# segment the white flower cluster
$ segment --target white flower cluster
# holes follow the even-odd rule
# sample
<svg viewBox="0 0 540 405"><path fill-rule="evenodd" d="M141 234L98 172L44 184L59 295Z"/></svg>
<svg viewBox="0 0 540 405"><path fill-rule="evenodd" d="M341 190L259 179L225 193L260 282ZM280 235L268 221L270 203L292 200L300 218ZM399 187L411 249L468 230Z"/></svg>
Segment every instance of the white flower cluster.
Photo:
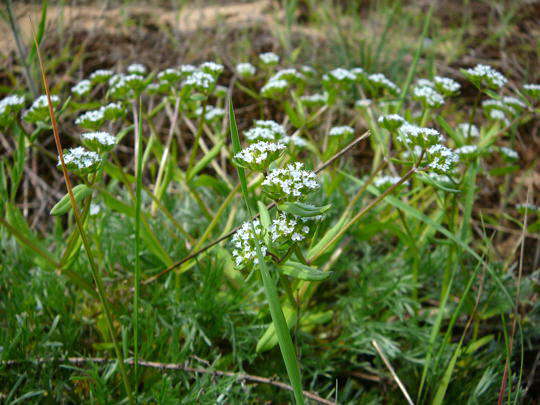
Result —
<svg viewBox="0 0 540 405"><path fill-rule="evenodd" d="M409 123L405 123L399 128L398 133L398 139L402 144L411 146L416 145L422 147L426 147L434 145L440 142L444 141L444 137L436 130L431 128L420 127Z"/></svg>
<svg viewBox="0 0 540 405"><path fill-rule="evenodd" d="M30 110L34 110L46 108L48 107L48 100L46 95L42 95L35 99L35 100L30 108ZM56 95L51 95L51 102L54 104L52 105L57 104L60 102L60 98Z"/></svg>
<svg viewBox="0 0 540 405"><path fill-rule="evenodd" d="M143 65L139 63L135 63L130 65L127 67L127 72L130 74L141 75L145 75L147 71L146 67Z"/></svg>
<svg viewBox="0 0 540 405"><path fill-rule="evenodd" d="M496 121L500 121L506 126L510 125L510 122L503 111L494 109L489 111L489 118L490 118Z"/></svg>
<svg viewBox="0 0 540 405"><path fill-rule="evenodd" d="M199 65L199 69L203 72L208 73L216 77L220 75L223 71L225 67L221 64L215 62L209 61L210 62L205 62Z"/></svg>
<svg viewBox="0 0 540 405"><path fill-rule="evenodd" d="M430 179L434 180L434 181L443 185L452 185L455 183L453 179L449 176L446 174L441 174L433 172L428 172L427 175Z"/></svg>
<svg viewBox="0 0 540 405"><path fill-rule="evenodd" d="M101 162L101 158L99 154L93 151L89 151L82 147L77 147L75 148L69 149L64 152L64 161L68 169L72 171L78 171L84 173L90 172L97 168L97 167ZM60 156L58 158L58 166L61 166Z"/></svg>
<svg viewBox="0 0 540 405"><path fill-rule="evenodd" d="M518 160L519 158L519 153L514 150L510 148L506 147L502 146L504 147L500 147L499 150L504 156L510 160Z"/></svg>
<svg viewBox="0 0 540 405"><path fill-rule="evenodd" d="M329 132L329 136L349 136L353 134L354 134L354 130L352 127L348 126L336 126L331 128Z"/></svg>
<svg viewBox="0 0 540 405"><path fill-rule="evenodd" d="M464 137L465 136L478 137L480 136L480 133L477 127L473 124L466 123L462 123L458 125L458 129Z"/></svg>
<svg viewBox="0 0 540 405"><path fill-rule="evenodd" d="M90 80L83 80L81 81L71 88L72 93L80 97L85 95L89 93L91 90L92 85Z"/></svg>
<svg viewBox="0 0 540 405"><path fill-rule="evenodd" d="M367 80L374 86L378 88L382 88L388 91L393 94L399 93L399 87L394 83L388 79L387 79L385 75L381 73L377 73L375 74L371 74L367 76Z"/></svg>
<svg viewBox="0 0 540 405"><path fill-rule="evenodd" d="M354 82L358 77L348 69L341 68L337 68L332 70L323 76L323 82L330 82L343 84L350 83Z"/></svg>
<svg viewBox="0 0 540 405"><path fill-rule="evenodd" d="M103 69L99 69L90 74L89 78L92 83L98 83L105 82L115 73L111 70Z"/></svg>
<svg viewBox="0 0 540 405"><path fill-rule="evenodd" d="M385 175L387 176L380 176L376 178L373 182L374 186L381 189L385 189L392 186L396 184L400 181L401 178L396 176L391 176ZM402 184L408 184L408 181L407 181Z"/></svg>
<svg viewBox="0 0 540 405"><path fill-rule="evenodd" d="M298 147L304 147L308 145L307 141L301 137L297 135L294 135L290 136L285 136L279 140L286 145L292 144Z"/></svg>
<svg viewBox="0 0 540 405"><path fill-rule="evenodd" d="M459 83L452 79L444 77L439 76L435 76L434 81L435 87L441 92L446 95L451 95L456 93L460 90L461 86Z"/></svg>
<svg viewBox="0 0 540 405"><path fill-rule="evenodd" d="M278 140L286 136L286 132L283 126L272 120L255 120L255 126L247 131L244 132L244 135L248 141L267 140L273 141Z"/></svg>
<svg viewBox="0 0 540 405"><path fill-rule="evenodd" d="M90 126L94 127L101 126L105 118L105 113L103 108L99 108L101 109L88 111L79 116L75 121L75 125L86 126Z"/></svg>
<svg viewBox="0 0 540 405"><path fill-rule="evenodd" d="M463 71L464 74L474 83L480 87L487 87L495 89L498 89L502 87L506 84L507 80L503 75L488 65L478 64L474 68L470 68Z"/></svg>
<svg viewBox="0 0 540 405"><path fill-rule="evenodd" d="M357 108L361 109L370 107L372 103L372 100L370 99L364 98L366 99L360 99L355 101L355 108Z"/></svg>
<svg viewBox="0 0 540 405"><path fill-rule="evenodd" d="M428 163L428 167L440 174L449 174L455 165L459 160L458 155L448 148L441 144L437 144L432 146L427 149L427 155L426 159Z"/></svg>
<svg viewBox="0 0 540 405"><path fill-rule="evenodd" d="M259 58L261 62L265 65L276 65L279 63L280 59L278 55L272 52L267 52L259 55Z"/></svg>
<svg viewBox="0 0 540 405"><path fill-rule="evenodd" d="M524 212L527 211L528 213L535 212L540 212L540 206L539 206L532 204L523 203L521 204L516 204L516 210L517 208L520 212Z"/></svg>
<svg viewBox="0 0 540 405"><path fill-rule="evenodd" d="M531 97L538 98L540 97L540 84L525 84L523 87L523 88Z"/></svg>
<svg viewBox="0 0 540 405"><path fill-rule="evenodd" d="M215 86L216 82L214 76L208 73L201 71L196 70L189 75L183 82L183 86L192 87L199 91L206 92L210 90Z"/></svg>
<svg viewBox="0 0 540 405"><path fill-rule="evenodd" d="M214 121L214 120L223 118L225 114L225 110L219 107L211 106L207 106L205 112L205 120L208 121ZM203 108L202 107L198 107L195 112L196 116L201 116L203 112Z"/></svg>
<svg viewBox="0 0 540 405"><path fill-rule="evenodd" d="M256 248L257 238L260 240L263 232L260 222L257 218L252 223L248 221L243 223L238 231L234 235L231 240L233 247L232 255L234 259L236 267L239 268L249 267L253 264L258 264L258 260ZM261 253L265 256L267 252L267 248L262 242L260 244Z"/></svg>
<svg viewBox="0 0 540 405"><path fill-rule="evenodd" d="M282 79L278 80L270 80L261 88L260 93L263 97L274 97L284 92L289 86L289 81Z"/></svg>
<svg viewBox="0 0 540 405"><path fill-rule="evenodd" d="M181 76L181 72L177 69L171 68L167 68L157 74L157 78L162 82L174 83L179 80L180 80Z"/></svg>
<svg viewBox="0 0 540 405"><path fill-rule="evenodd" d="M256 68L250 63L240 63L236 65L236 70L239 76L245 78L254 76L256 72Z"/></svg>
<svg viewBox="0 0 540 405"><path fill-rule="evenodd" d="M305 77L299 72L293 68L289 68L287 69L282 69L275 73L268 81L269 82L279 81L284 80L290 84L292 83L304 81Z"/></svg>
<svg viewBox="0 0 540 405"><path fill-rule="evenodd" d="M265 170L270 163L279 157L280 152L287 147L282 143L278 143L262 141L253 144L234 155L241 165L251 168L253 170Z"/></svg>
<svg viewBox="0 0 540 405"><path fill-rule="evenodd" d="M131 74L127 75L119 73L121 74L116 74L110 77L108 83L112 94L117 97L123 97L128 94L132 90L143 90L144 86L144 79L142 75L138 74Z"/></svg>
<svg viewBox="0 0 540 405"><path fill-rule="evenodd" d="M464 158L473 157L477 154L478 150L478 149L477 145L466 145L461 147L454 150L455 153Z"/></svg>
<svg viewBox="0 0 540 405"><path fill-rule="evenodd" d="M276 200L296 200L301 198L310 192L318 189L320 185L314 172L303 169L303 164L299 162L288 164L285 169L275 169L271 171L262 183L263 189L270 197Z"/></svg>
<svg viewBox="0 0 540 405"><path fill-rule="evenodd" d="M316 94L306 95L301 96L301 101L307 106L320 106L326 104L328 100L328 93L322 93L324 94L317 93Z"/></svg>
<svg viewBox="0 0 540 405"><path fill-rule="evenodd" d="M396 114L388 114L390 115L380 116L378 119L378 123L384 128L390 131L393 131L397 129L403 125L406 121L400 115Z"/></svg>
<svg viewBox="0 0 540 405"><path fill-rule="evenodd" d="M24 106L25 102L25 98L22 96L15 95L11 95L4 98L0 101L0 115L10 111L12 109L20 109Z"/></svg>
<svg viewBox="0 0 540 405"><path fill-rule="evenodd" d="M431 108L438 108L444 104L444 97L431 87L429 86L416 86L413 90L413 98L422 102L422 104Z"/></svg>
<svg viewBox="0 0 540 405"><path fill-rule="evenodd" d="M309 234L310 228L306 224L305 226L306 218L302 218L281 212L272 222L269 228L269 232L272 242L282 245L292 242L302 242Z"/></svg>
<svg viewBox="0 0 540 405"><path fill-rule="evenodd" d="M81 138L86 141L94 141L104 146L113 146L117 143L116 138L107 132L99 131L95 132L82 133Z"/></svg>

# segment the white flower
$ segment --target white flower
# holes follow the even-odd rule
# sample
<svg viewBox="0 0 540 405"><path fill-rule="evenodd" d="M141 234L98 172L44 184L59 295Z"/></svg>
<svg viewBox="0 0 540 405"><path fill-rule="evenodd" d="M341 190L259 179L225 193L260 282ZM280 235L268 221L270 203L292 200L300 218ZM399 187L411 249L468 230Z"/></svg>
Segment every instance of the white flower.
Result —
<svg viewBox="0 0 540 405"><path fill-rule="evenodd" d="M76 126L77 125L94 124L98 124L103 123L101 122L105 120L104 110L100 108L101 109L88 111L79 116L75 121Z"/></svg>
<svg viewBox="0 0 540 405"><path fill-rule="evenodd" d="M519 158L519 154L514 150L510 148L506 147L500 147L499 150L504 156L511 160L518 160Z"/></svg>
<svg viewBox="0 0 540 405"><path fill-rule="evenodd" d="M523 85L523 88L531 97L535 98L539 98L540 96L540 84L527 84Z"/></svg>
<svg viewBox="0 0 540 405"><path fill-rule="evenodd" d="M451 150L444 146L440 144L436 144L428 148L427 153L426 159L428 163L428 167L440 174L448 174L453 168L459 159L458 155Z"/></svg>
<svg viewBox="0 0 540 405"><path fill-rule="evenodd" d="M284 136L284 137L280 139L280 141L288 145L292 143L294 145L298 147L304 147L308 145L307 141L298 135L294 135L292 136Z"/></svg>
<svg viewBox="0 0 540 405"><path fill-rule="evenodd" d="M101 206L100 205L93 202L92 202L90 206L90 208L89 212L90 216L94 216L98 215L101 210Z"/></svg>
<svg viewBox="0 0 540 405"><path fill-rule="evenodd" d="M259 245L263 256L265 256L268 248L262 243L260 241L263 231L260 223L258 219L252 221L252 223L248 221L243 223L240 228L233 236L231 240L231 243L233 247L232 255L234 259L235 265L238 268L249 267L254 264L258 264L258 260L256 246L257 241L256 238L259 239Z"/></svg>
<svg viewBox="0 0 540 405"><path fill-rule="evenodd" d="M431 128L426 128L407 123L405 123L399 128L398 133L398 140L405 145L417 145L421 147L425 147L433 145L444 140L443 136L436 130Z"/></svg>
<svg viewBox="0 0 540 405"><path fill-rule="evenodd" d="M139 63L135 63L130 65L127 67L127 72L130 74L140 75L144 75L145 74L147 70L145 66Z"/></svg>
<svg viewBox="0 0 540 405"><path fill-rule="evenodd" d="M96 167L101 161L99 154L89 151L82 147L78 147L69 149L64 152L64 161L69 170L80 170L84 171L88 169L92 169ZM61 166L60 156L58 158L58 165Z"/></svg>
<svg viewBox="0 0 540 405"><path fill-rule="evenodd" d="M468 123L462 123L458 125L458 129L464 137L465 136L479 137L480 133L477 127L473 124L472 125Z"/></svg>
<svg viewBox="0 0 540 405"><path fill-rule="evenodd" d="M510 96L506 96L502 98L502 102L508 106L509 106L517 110L522 110L526 108L526 104L522 102L522 101L515 97Z"/></svg>
<svg viewBox="0 0 540 405"><path fill-rule="evenodd" d="M293 215L280 212L276 218L272 222L269 228L269 232L272 243L277 243L281 245L289 244L292 242L299 242L304 240L309 234L309 228L301 218Z"/></svg>
<svg viewBox="0 0 540 405"><path fill-rule="evenodd" d="M256 72L256 67L249 63L240 63L236 65L236 70L240 77L252 77Z"/></svg>
<svg viewBox="0 0 540 405"><path fill-rule="evenodd" d="M81 81L71 88L72 93L80 97L85 95L89 93L91 89L91 84L90 80L83 80Z"/></svg>
<svg viewBox="0 0 540 405"><path fill-rule="evenodd" d="M329 132L329 136L348 136L354 134L354 130L352 127L348 126L336 126L331 128Z"/></svg>
<svg viewBox="0 0 540 405"><path fill-rule="evenodd" d="M186 77L197 71L197 69L195 66L188 64L184 65L182 65L179 67L179 71L181 75L181 76Z"/></svg>
<svg viewBox="0 0 540 405"><path fill-rule="evenodd" d="M237 159L240 164L253 170L265 170L271 162L278 158L282 150L287 147L282 143L278 143L262 141L252 144L235 155L234 158Z"/></svg>
<svg viewBox="0 0 540 405"><path fill-rule="evenodd" d="M421 87L435 87L435 83L428 79L422 78L416 81L416 86Z"/></svg>
<svg viewBox="0 0 540 405"><path fill-rule="evenodd" d="M380 176L373 180L373 182L374 186L378 188L385 189L394 185L398 183L401 179L400 177L394 176ZM405 182L401 184L408 184L408 181Z"/></svg>
<svg viewBox="0 0 540 405"><path fill-rule="evenodd" d="M391 114L383 116L382 116L378 118L378 123L384 128L385 128L390 131L394 131L400 127L406 122L400 115L396 114Z"/></svg>
<svg viewBox="0 0 540 405"><path fill-rule="evenodd" d="M413 98L420 101L429 107L434 108L438 108L444 104L444 99L442 95L441 95L431 87L426 86L420 87L416 86L413 90Z"/></svg>
<svg viewBox="0 0 540 405"><path fill-rule="evenodd" d="M304 95L300 98L303 103L308 106L313 106L324 105L328 100L328 93L322 93L324 94L317 93L316 94L308 95Z"/></svg>
<svg viewBox="0 0 540 405"><path fill-rule="evenodd" d="M501 121L506 125L508 125L511 123L510 122L506 116L503 111L497 110L494 109L489 112L489 117L494 120Z"/></svg>
<svg viewBox="0 0 540 405"><path fill-rule="evenodd" d="M280 70L273 75L268 81L268 82L284 80L288 82L288 83L292 83L305 80L304 76L295 69L294 68L290 68L288 69L284 69Z"/></svg>
<svg viewBox="0 0 540 405"><path fill-rule="evenodd" d="M474 156L477 152L479 148L475 145L466 145L461 147L454 150L454 152L458 154L460 156L466 157L470 157Z"/></svg>
<svg viewBox="0 0 540 405"><path fill-rule="evenodd" d="M200 71L196 71L189 75L183 83L183 86L193 87L200 91L207 91L211 89L215 84L215 78L210 74Z"/></svg>
<svg viewBox="0 0 540 405"><path fill-rule="evenodd" d="M99 69L90 74L89 78L92 83L104 82L108 80L115 73L111 70L101 69Z"/></svg>
<svg viewBox="0 0 540 405"><path fill-rule="evenodd" d="M369 107L372 103L372 100L370 99L360 99L355 101L355 107L358 108L365 108Z"/></svg>
<svg viewBox="0 0 540 405"><path fill-rule="evenodd" d="M203 62L199 67L200 70L206 73L208 73L214 76L218 76L219 75L223 72L224 66L220 64L213 62Z"/></svg>
<svg viewBox="0 0 540 405"><path fill-rule="evenodd" d="M352 82L356 80L356 75L350 71L346 69L342 68L338 68L331 70L326 76L328 80L335 81L341 83Z"/></svg>
<svg viewBox="0 0 540 405"><path fill-rule="evenodd" d="M315 173L311 171L303 170L303 164L299 162L288 164L285 169L275 169L270 172L262 183L263 189L270 197L279 200L296 200L301 198L310 192L318 189L320 185L317 181Z"/></svg>
<svg viewBox="0 0 540 405"><path fill-rule="evenodd" d="M157 74L157 78L161 81L174 82L180 79L181 78L181 74L179 70L171 68L167 68Z"/></svg>
<svg viewBox="0 0 540 405"><path fill-rule="evenodd" d="M267 140L272 141L279 140L286 136L286 132L283 126L272 120L255 120L255 126L247 131L244 132L244 135L248 141Z"/></svg>
<svg viewBox="0 0 540 405"><path fill-rule="evenodd" d="M94 132L82 133L81 136L82 139L88 141L95 141L104 146L112 146L116 144L116 138L109 134L108 132L98 131L99 132Z"/></svg>
<svg viewBox="0 0 540 405"><path fill-rule="evenodd" d="M36 109L47 108L48 106L48 100L46 95L42 95L37 98L36 98L31 107L31 109ZM51 100L53 104L56 104L60 102L60 98L56 95L51 95Z"/></svg>
<svg viewBox="0 0 540 405"><path fill-rule="evenodd" d="M265 97L269 97L274 96L283 92L287 89L289 85L288 81L284 80L270 80L261 88L260 93Z"/></svg>
<svg viewBox="0 0 540 405"><path fill-rule="evenodd" d="M449 95L457 93L460 90L461 86L459 83L452 79L444 77L439 76L435 76L434 80L435 84L435 87L441 92L446 95Z"/></svg>
<svg viewBox="0 0 540 405"><path fill-rule="evenodd" d="M385 75L381 73L376 73L378 74L372 74L367 77L367 78L370 83L376 87L380 87L385 89L389 91L390 93L395 94L399 93L399 87L393 83L393 82L388 79L387 79Z"/></svg>
<svg viewBox="0 0 540 405"><path fill-rule="evenodd" d="M205 120L208 121L214 121L212 120L223 118L225 114L225 110L221 108L212 106L208 106L206 107L205 116ZM199 106L195 112L198 117L202 114L203 108Z"/></svg>
<svg viewBox="0 0 540 405"><path fill-rule="evenodd" d="M19 110L20 109L24 106L25 102L25 98L21 96L15 95L11 95L4 98L0 101L0 115L4 114L7 111L13 109Z"/></svg>
<svg viewBox="0 0 540 405"><path fill-rule="evenodd" d="M474 68L470 68L463 71L464 74L472 81L479 86L484 86L495 89L498 89L502 87L506 84L507 80L503 75L491 67L483 64L477 64Z"/></svg>
<svg viewBox="0 0 540 405"><path fill-rule="evenodd" d="M529 203L530 204L523 203L521 204L516 204L516 207L519 211L524 213L526 210L528 213L535 212L540 212L540 207Z"/></svg>
<svg viewBox="0 0 540 405"><path fill-rule="evenodd" d="M263 64L268 65L274 65L278 64L280 59L278 55L272 52L266 52L268 53L263 53L259 55L259 58Z"/></svg>

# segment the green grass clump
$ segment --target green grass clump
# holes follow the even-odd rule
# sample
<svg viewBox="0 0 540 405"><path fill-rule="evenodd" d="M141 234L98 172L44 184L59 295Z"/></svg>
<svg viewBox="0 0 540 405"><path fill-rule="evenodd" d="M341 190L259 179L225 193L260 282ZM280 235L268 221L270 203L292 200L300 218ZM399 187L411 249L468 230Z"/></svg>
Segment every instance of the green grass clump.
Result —
<svg viewBox="0 0 540 405"><path fill-rule="evenodd" d="M539 111L537 84L530 75L517 76L497 63L459 63L438 55L446 40L466 37L473 15L464 16L463 31L445 31L434 6L420 14L396 2L365 6L351 1L336 7L308 2L284 2L284 26L276 25L274 49L245 49L247 36L237 38L212 61L198 58L158 68L135 61L82 72L75 83L58 82L53 60L45 59L44 76L54 82L51 98L30 94L39 53L33 50L21 69L8 72L22 86L3 86L0 102L0 136L6 151L0 159L0 397L4 403L38 402L247 403L456 403L527 402L535 388L529 355L537 346L537 257L533 255L540 221L534 186L524 187L521 179L535 174L529 151L522 147L522 135L532 127ZM308 58L313 45L296 36L300 22L325 34L325 40L334 45L331 57ZM369 37L357 10L380 20L379 35ZM508 28L519 13L512 7L504 21ZM43 23L36 39L46 40ZM59 151L52 148L53 132Z"/></svg>

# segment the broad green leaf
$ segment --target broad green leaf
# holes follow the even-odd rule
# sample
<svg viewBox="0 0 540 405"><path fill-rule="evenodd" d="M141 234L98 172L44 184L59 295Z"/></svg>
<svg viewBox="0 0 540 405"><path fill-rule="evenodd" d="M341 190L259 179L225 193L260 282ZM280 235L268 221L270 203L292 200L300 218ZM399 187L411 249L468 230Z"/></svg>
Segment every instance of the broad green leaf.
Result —
<svg viewBox="0 0 540 405"><path fill-rule="evenodd" d="M71 205L70 198L69 194L65 194L55 206L51 209L50 214L54 216L64 215L71 210ZM87 197L91 194L93 190L84 184L76 185L72 190L75 199L78 205Z"/></svg>
<svg viewBox="0 0 540 405"><path fill-rule="evenodd" d="M269 212L264 203L258 200L257 204L260 217L260 221L264 229L268 230L270 227L271 221Z"/></svg>
<svg viewBox="0 0 540 405"><path fill-rule="evenodd" d="M289 202L287 203L283 203L278 205L278 209L289 213L297 216L306 217L312 217L316 216L321 215L327 211L331 208L331 204L324 205L319 207L308 204L296 202Z"/></svg>
<svg viewBox="0 0 540 405"><path fill-rule="evenodd" d="M329 271L323 271L303 264L295 261L287 261L284 265L279 266L279 270L288 276L303 280L312 281L320 281L324 280L330 276L333 273Z"/></svg>

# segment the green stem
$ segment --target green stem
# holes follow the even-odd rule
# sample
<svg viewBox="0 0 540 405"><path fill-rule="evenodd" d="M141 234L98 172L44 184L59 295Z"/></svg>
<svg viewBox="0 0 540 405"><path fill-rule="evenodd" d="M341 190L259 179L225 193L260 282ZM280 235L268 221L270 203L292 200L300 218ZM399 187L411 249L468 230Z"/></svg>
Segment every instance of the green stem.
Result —
<svg viewBox="0 0 540 405"><path fill-rule="evenodd" d="M199 144L202 134L204 126L204 122L208 100L206 99L204 102L202 110L201 116L199 119L198 127L195 140L190 157L188 167L188 171L192 168L195 160L198 149Z"/></svg>
<svg viewBox="0 0 540 405"><path fill-rule="evenodd" d="M138 102L138 114L135 100L133 103L133 109L135 132L135 170L136 182L135 205L135 266L134 285L133 308L133 339L134 361L134 371L135 387L137 387L139 352L139 300L140 290L141 268L140 254L141 246L141 240L140 236L141 222L142 188L142 150L143 146L142 141L142 101L139 95Z"/></svg>

